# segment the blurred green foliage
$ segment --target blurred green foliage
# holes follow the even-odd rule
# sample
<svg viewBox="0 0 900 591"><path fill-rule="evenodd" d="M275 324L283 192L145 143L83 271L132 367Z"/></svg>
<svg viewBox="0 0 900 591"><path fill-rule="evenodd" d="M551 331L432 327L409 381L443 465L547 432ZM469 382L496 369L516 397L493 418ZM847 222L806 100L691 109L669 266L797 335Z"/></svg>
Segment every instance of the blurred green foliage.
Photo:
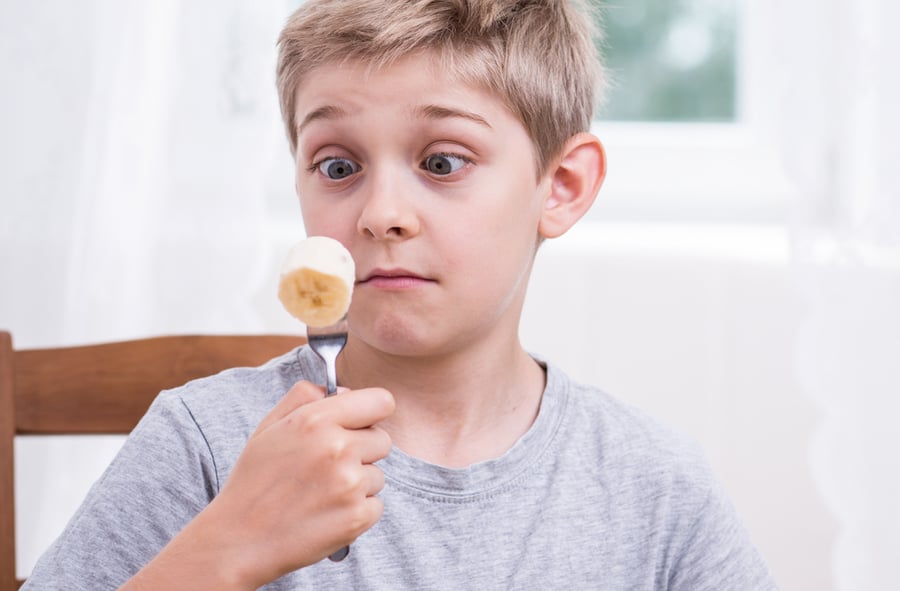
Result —
<svg viewBox="0 0 900 591"><path fill-rule="evenodd" d="M606 60L610 78L605 101L598 114L600 119L650 121L731 121L735 119L736 97L737 0L590 0L597 6L605 34L600 46Z"/></svg>

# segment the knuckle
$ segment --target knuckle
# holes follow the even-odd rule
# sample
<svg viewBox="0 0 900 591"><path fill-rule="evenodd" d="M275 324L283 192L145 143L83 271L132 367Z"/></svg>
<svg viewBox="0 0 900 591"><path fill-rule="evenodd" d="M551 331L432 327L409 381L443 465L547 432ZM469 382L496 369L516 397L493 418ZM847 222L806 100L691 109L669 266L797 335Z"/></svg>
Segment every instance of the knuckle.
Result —
<svg viewBox="0 0 900 591"><path fill-rule="evenodd" d="M332 437L322 444L322 449L324 454L328 461L338 464L343 460L347 458L350 453L350 445L346 437L339 434L338 436Z"/></svg>
<svg viewBox="0 0 900 591"><path fill-rule="evenodd" d="M347 467L341 469L337 469L335 476L335 485L340 495L356 496L362 488L362 476L358 470Z"/></svg>
<svg viewBox="0 0 900 591"><path fill-rule="evenodd" d="M304 406L296 411L291 418L297 429L304 432L316 432L323 428L325 422L325 418L321 412L317 408L310 406Z"/></svg>

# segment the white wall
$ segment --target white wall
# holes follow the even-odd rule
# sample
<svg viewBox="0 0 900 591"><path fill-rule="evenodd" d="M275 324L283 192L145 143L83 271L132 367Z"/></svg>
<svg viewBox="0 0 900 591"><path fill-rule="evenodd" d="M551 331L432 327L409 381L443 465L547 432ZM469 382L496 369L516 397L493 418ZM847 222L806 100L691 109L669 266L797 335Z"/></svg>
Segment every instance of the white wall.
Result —
<svg viewBox="0 0 900 591"><path fill-rule="evenodd" d="M776 227L596 224L584 226L540 253L523 325L523 339L535 349L545 352L578 378L597 385L699 440L783 590L826 591L835 588L829 566L837 526L816 488L811 470L810 442L819 413L797 383L794 367L795 347L806 307L791 277L786 232Z"/></svg>

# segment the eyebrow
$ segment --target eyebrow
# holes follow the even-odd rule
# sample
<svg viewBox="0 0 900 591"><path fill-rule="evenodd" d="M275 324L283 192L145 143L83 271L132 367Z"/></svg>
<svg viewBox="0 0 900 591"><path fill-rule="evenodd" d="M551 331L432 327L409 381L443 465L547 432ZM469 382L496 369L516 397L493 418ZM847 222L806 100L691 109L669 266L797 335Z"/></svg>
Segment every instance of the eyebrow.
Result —
<svg viewBox="0 0 900 591"><path fill-rule="evenodd" d="M471 121L488 128L493 128L485 118L473 112L436 105L425 105L413 109L414 116L435 120L459 118ZM315 121L341 118L348 115L348 111L340 107L332 105L327 105L315 109L307 114L297 126L297 136L301 133L306 126Z"/></svg>
<svg viewBox="0 0 900 591"><path fill-rule="evenodd" d="M472 121L488 128L492 127L485 118L473 112L437 105L426 105L415 108L413 113L417 116L436 120L445 119L460 118Z"/></svg>
<svg viewBox="0 0 900 591"><path fill-rule="evenodd" d="M297 135L300 135L304 128L314 121L319 120L335 119L348 115L347 111L339 107L331 105L327 105L315 109L306 115L303 119L297 126Z"/></svg>

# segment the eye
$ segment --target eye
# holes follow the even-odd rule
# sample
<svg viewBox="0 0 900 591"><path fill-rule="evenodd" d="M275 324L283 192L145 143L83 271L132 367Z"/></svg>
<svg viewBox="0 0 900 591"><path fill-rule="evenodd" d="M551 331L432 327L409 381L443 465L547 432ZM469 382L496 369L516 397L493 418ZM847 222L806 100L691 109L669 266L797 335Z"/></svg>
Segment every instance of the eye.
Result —
<svg viewBox="0 0 900 591"><path fill-rule="evenodd" d="M348 159L331 157L332 158L326 158L316 164L315 167L321 173L330 179L335 180L340 180L360 171L360 166L356 163Z"/></svg>
<svg viewBox="0 0 900 591"><path fill-rule="evenodd" d="M428 156L422 163L422 167L433 174L440 175L447 175L462 169L469 161L465 158L461 156L450 154L439 153Z"/></svg>

